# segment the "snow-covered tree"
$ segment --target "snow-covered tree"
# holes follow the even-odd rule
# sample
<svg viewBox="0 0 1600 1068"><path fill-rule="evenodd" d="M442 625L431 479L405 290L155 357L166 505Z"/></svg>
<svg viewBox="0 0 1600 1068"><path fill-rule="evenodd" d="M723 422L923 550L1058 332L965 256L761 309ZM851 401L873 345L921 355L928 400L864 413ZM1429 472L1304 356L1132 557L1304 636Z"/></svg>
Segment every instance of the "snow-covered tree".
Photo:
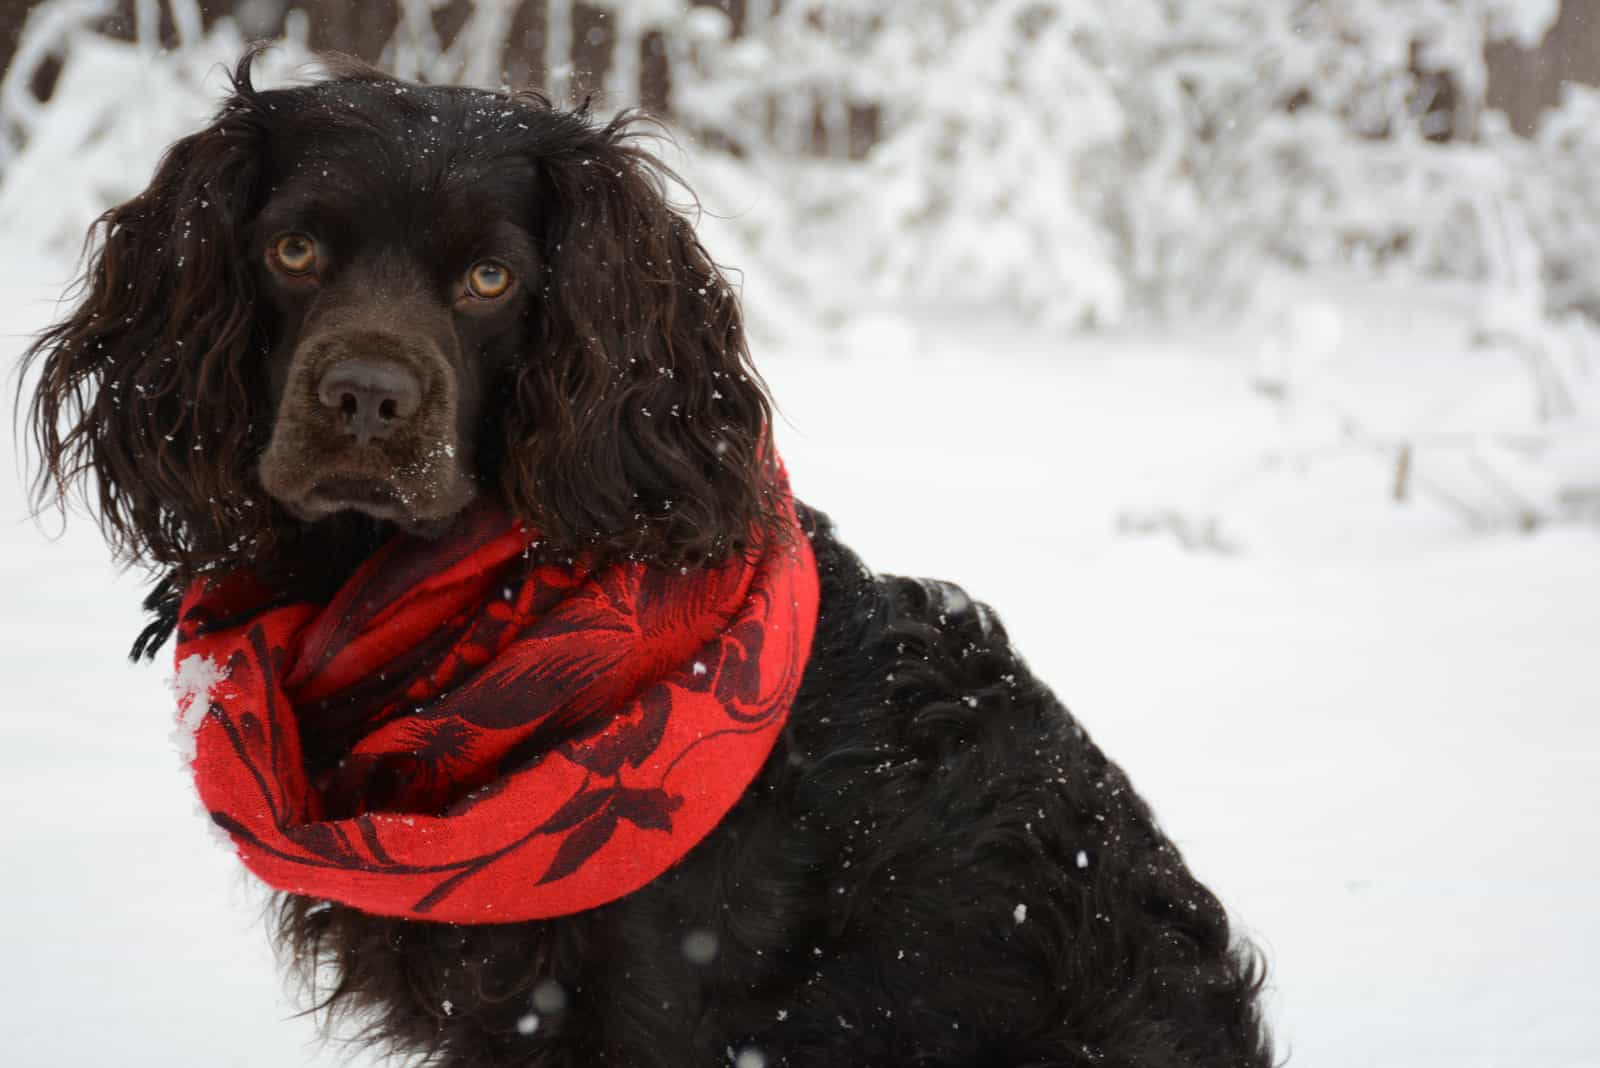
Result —
<svg viewBox="0 0 1600 1068"><path fill-rule="evenodd" d="M1242 292L1262 263L1372 263L1461 276L1483 276L1487 256L1480 188L1502 165L1480 142L1486 81L1483 43L1496 35L1535 39L1557 13L1553 0L937 0L909 7L873 0L794 0L752 33L674 83L694 86L677 99L698 127L730 131L743 152L779 158L773 171L821 247L857 270L848 291L945 305L1002 300L1031 316L1072 323L1114 322L1126 307L1171 309ZM880 137L861 169L816 168L799 159L807 137L784 139L783 107L798 111L805 135L830 91L848 108L872 110Z"/></svg>

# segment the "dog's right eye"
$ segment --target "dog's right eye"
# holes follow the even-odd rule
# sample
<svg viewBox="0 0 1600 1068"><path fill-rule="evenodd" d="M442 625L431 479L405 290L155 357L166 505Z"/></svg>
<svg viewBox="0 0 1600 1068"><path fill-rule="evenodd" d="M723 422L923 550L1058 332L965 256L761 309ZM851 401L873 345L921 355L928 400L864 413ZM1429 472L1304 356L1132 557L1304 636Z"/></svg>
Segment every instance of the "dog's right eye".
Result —
<svg viewBox="0 0 1600 1068"><path fill-rule="evenodd" d="M272 258L276 266L288 275L299 276L310 274L316 266L317 258L317 247L315 241L306 235L298 233L280 235L272 245Z"/></svg>
<svg viewBox="0 0 1600 1068"><path fill-rule="evenodd" d="M467 287L473 295L481 299L490 300L496 299L506 294L511 287L512 279L511 272L504 266L496 261L486 260L478 263L468 272Z"/></svg>

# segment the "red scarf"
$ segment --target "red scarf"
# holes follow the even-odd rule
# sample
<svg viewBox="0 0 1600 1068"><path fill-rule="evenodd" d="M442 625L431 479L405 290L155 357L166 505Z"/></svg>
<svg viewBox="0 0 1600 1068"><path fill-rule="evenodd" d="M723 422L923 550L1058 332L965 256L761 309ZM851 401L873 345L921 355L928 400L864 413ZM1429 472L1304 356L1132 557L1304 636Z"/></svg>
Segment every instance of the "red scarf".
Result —
<svg viewBox="0 0 1600 1068"><path fill-rule="evenodd" d="M536 535L489 507L474 509L442 540L397 536L363 564L327 604L281 603L247 571L196 582L184 596L177 649L180 724L193 730L193 769L202 802L252 872L277 889L341 902L366 912L455 923L495 923L551 917L593 908L637 890L683 857L736 803L766 760L785 722L809 654L819 601L815 560L788 502L792 539L721 567L685 572L627 562L602 567L533 565L527 557Z"/></svg>

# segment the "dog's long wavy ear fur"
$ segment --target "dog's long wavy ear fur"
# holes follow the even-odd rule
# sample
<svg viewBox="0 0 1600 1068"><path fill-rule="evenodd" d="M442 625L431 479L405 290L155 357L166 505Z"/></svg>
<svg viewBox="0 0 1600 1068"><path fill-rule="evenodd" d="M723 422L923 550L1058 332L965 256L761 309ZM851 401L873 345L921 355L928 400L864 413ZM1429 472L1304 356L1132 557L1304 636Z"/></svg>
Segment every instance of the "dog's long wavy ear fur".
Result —
<svg viewBox="0 0 1600 1068"><path fill-rule="evenodd" d="M664 189L672 175L639 144L634 120L624 116L602 127L584 117L545 110L538 117L539 192L536 213L546 268L530 309L529 342L509 398L501 470L503 491L514 507L557 541L648 559L687 562L719 559L775 529L775 457L770 441L770 407L763 385L750 363L737 295L696 238L690 221L669 205Z"/></svg>
<svg viewBox="0 0 1600 1068"><path fill-rule="evenodd" d="M78 486L94 509L108 541L121 558L182 576L225 554L236 559L251 529L265 530L267 504L250 484L256 436L269 430L258 410L265 400L248 354L259 346L246 227L257 189L257 158L262 125L249 71L252 53L239 62L233 95L210 127L177 143L167 152L147 190L101 216L96 225L78 304L70 316L41 335L24 358L38 376L28 418L39 459L35 490L37 504L60 503Z"/></svg>

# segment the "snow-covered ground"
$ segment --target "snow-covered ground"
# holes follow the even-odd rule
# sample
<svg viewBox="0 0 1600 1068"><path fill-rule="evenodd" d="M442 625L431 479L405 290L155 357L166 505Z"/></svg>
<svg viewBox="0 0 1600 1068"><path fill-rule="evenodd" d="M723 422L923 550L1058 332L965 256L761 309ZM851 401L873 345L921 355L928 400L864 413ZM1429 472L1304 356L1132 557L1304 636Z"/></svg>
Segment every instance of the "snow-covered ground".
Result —
<svg viewBox="0 0 1600 1068"><path fill-rule="evenodd" d="M1298 448L1324 415L1286 415L1248 387L1265 353L1276 368L1286 328L1270 316L1232 332L1090 339L1055 337L994 322L859 322L847 335L762 354L785 416L780 440L799 493L828 512L874 567L955 579L1000 610L1018 645L1153 803L1165 826L1271 960L1273 1021L1282 1051L1303 1068L1576 1068L1600 1065L1600 849L1600 540L1593 527L1550 528L1534 534L1472 533L1430 501L1390 505L1388 462L1360 450ZM338 1047L320 1048L285 996L259 918L260 896L200 821L171 740L170 666L129 666L124 653L139 625L137 577L114 572L90 522L31 522L13 461L0 481L0 695L0 872L0 1000L5 1064L22 1067L346 1064ZM1337 375L1342 354L1370 362L1459 345L1444 296L1404 321L1374 311L1377 290L1329 290L1335 295L1287 317L1291 357ZM0 363L10 370L25 335L49 320L64 268L8 255L0 267ZM1234 552L1187 552L1167 533L1136 537L1118 527L1169 510L1198 528L1216 510L1215 540ZM1458 366L1494 357L1456 352ZM1289 463L1262 464L1290 444Z"/></svg>

